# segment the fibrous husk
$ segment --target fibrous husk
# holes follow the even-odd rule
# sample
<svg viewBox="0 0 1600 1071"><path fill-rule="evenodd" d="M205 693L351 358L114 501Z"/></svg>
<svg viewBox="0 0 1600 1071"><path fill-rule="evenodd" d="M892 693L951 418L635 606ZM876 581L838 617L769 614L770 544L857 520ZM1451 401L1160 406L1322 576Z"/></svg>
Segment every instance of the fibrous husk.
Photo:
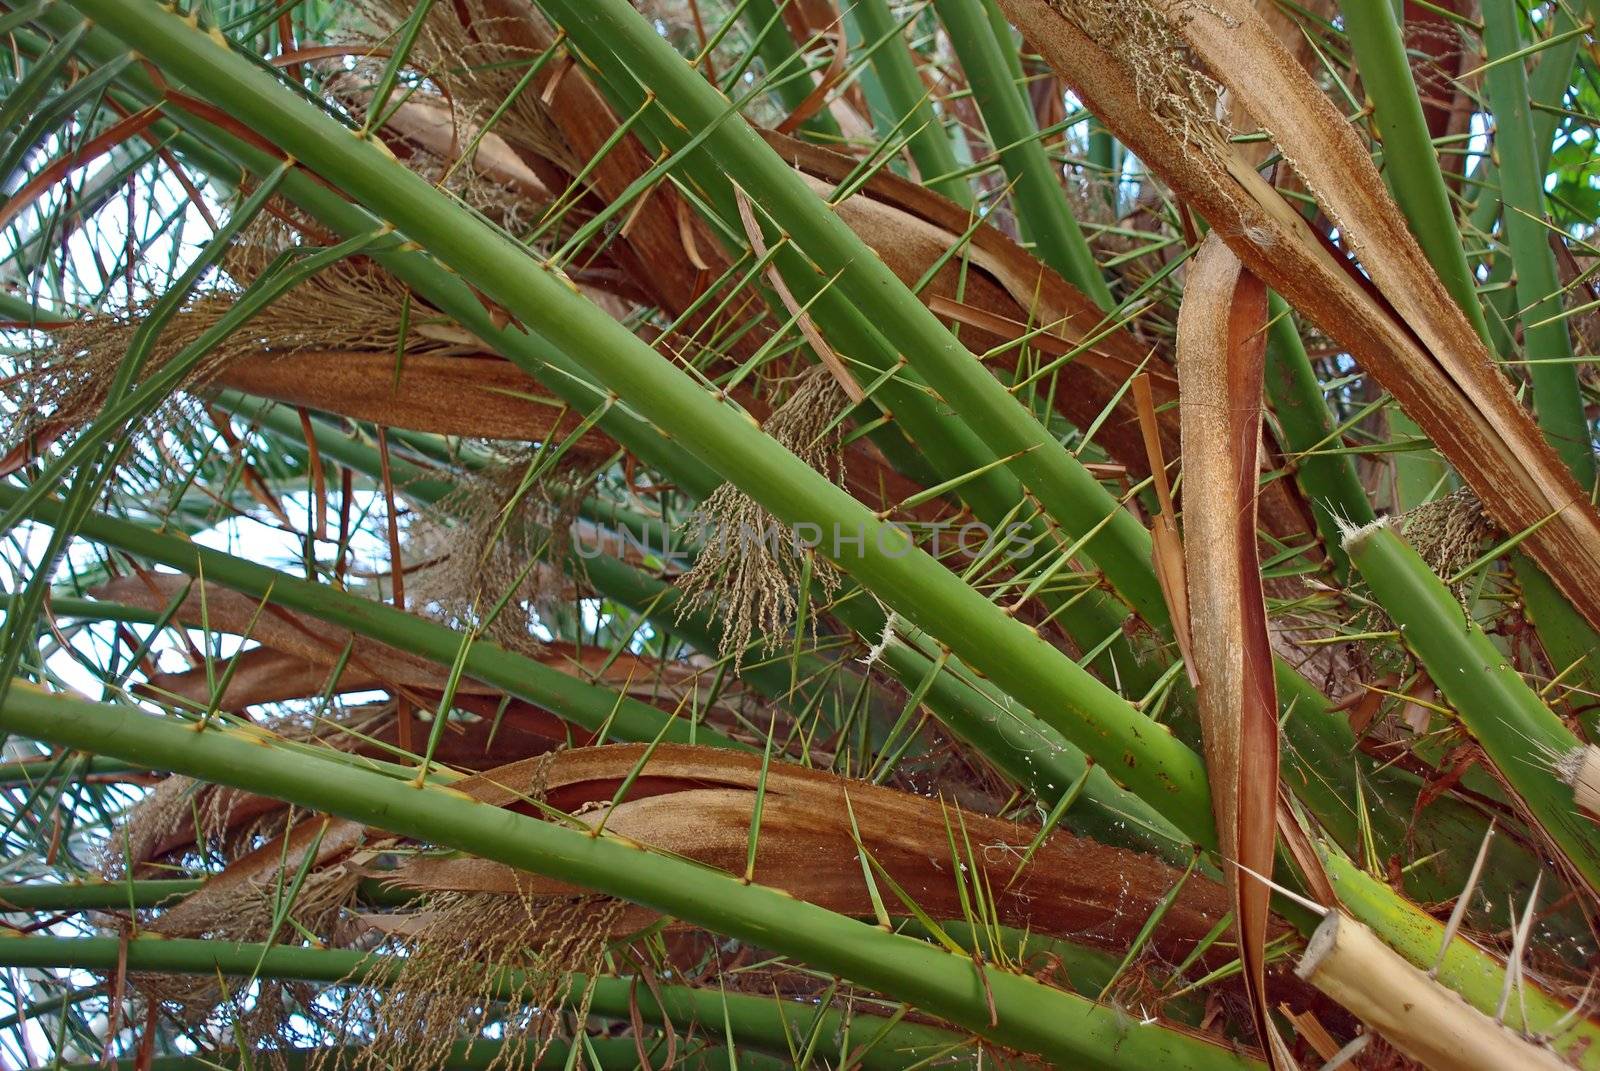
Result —
<svg viewBox="0 0 1600 1071"><path fill-rule="evenodd" d="M768 651L787 633L797 611L796 589L803 576L807 550L780 521L735 485L725 482L704 501L688 525L705 538L693 569L678 581L684 596L679 613L712 607L724 623L719 654L741 660L757 629L763 633ZM791 397L769 416L762 429L837 485L844 481L840 424L836 419L846 400L843 391L825 367L817 365L800 374ZM812 554L812 581L828 597L838 589L839 575L830 562Z"/></svg>
<svg viewBox="0 0 1600 1071"><path fill-rule="evenodd" d="M426 517L410 526L406 558L421 565L408 574L408 594L413 605L457 628L478 629L506 649L527 653L539 650L539 613L566 599L573 591L563 568L572 558L571 529L584 486L560 475L529 481L537 455L522 464L510 463L469 476ZM504 598L505 606L490 622L487 616Z"/></svg>
<svg viewBox="0 0 1600 1071"><path fill-rule="evenodd" d="M389 986L360 988L345 1009L349 1022L371 1040L351 1057L334 1048L326 1066L388 1071L413 1068L424 1071L443 1066L447 1055L461 1036L473 1041L493 1026L501 1043L488 1069L534 1067L559 1031L572 973L594 974L599 967L613 918L623 907L622 901L594 896L546 898L441 892L430 897L425 926L391 937L404 953L402 968ZM587 995L574 1010L579 1024L587 1017Z"/></svg>
<svg viewBox="0 0 1600 1071"><path fill-rule="evenodd" d="M391 351L358 351L312 348L286 353L262 351L241 354L216 371L212 385L390 428L398 428L466 438L520 442L562 441L578 428L583 419L514 364L489 354L412 353L410 346L402 361ZM568 446L568 456L595 463L616 452L618 444L598 428L590 428Z"/></svg>
<svg viewBox="0 0 1600 1071"><path fill-rule="evenodd" d="M1477 557L1484 541L1496 531L1495 526L1475 494L1470 489L1462 488L1406 511L1398 519L1400 533L1438 576L1448 581ZM1465 588L1462 581L1456 585L1458 596Z"/></svg>

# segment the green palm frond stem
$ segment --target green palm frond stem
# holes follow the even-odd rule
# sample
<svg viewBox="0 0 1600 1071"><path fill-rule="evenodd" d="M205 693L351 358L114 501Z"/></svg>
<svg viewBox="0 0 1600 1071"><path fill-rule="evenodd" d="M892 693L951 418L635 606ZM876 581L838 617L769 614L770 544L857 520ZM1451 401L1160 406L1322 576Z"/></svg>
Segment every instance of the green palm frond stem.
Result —
<svg viewBox="0 0 1600 1071"><path fill-rule="evenodd" d="M1014 184L1013 197L1020 229L1040 259L1107 310L1114 306L1110 291L1068 203L1060 168L1051 163L1025 96L1025 89L1015 78L981 0L935 0L933 5L968 76L969 86L1008 179Z"/></svg>
<svg viewBox="0 0 1600 1071"><path fill-rule="evenodd" d="M580 1056L590 1064L611 1071L631 1071L662 1066L670 1052L666 1038L585 1037L581 1043L554 1039L535 1061L520 1066L539 1071L563 1071L578 1066ZM52 1064L53 1071L94 1071L99 1068L121 1071L249 1071L261 1065L259 1054L232 1052L209 1052L201 1056L160 1056L99 1062ZM673 1067L691 1071L725 1071L735 1064L743 1071L776 1071L793 1065L777 1057L741 1050L735 1055L722 1046L692 1044L676 1051ZM312 1071L325 1066L349 1066L358 1060L362 1050L347 1046L342 1052L323 1047L273 1049L271 1065L284 1071ZM437 1071L488 1071L502 1065L504 1041L480 1040L471 1044L457 1043L435 1067Z"/></svg>
<svg viewBox="0 0 1600 1071"><path fill-rule="evenodd" d="M1168 611L1153 573L1150 534L972 357L895 277L742 120L727 114L727 101L686 67L674 51L626 4L605 0L590 5L548 0L544 5L586 53L618 58L606 66L617 78L630 71L686 129L713 128L702 150L744 188L762 190L762 206L826 272L839 271L839 284L860 306L880 311L876 323L964 422L983 436L997 455L1028 451L1010 465L1062 529L1080 538L1107 516L1113 517L1085 546L1085 553L1143 619L1165 633L1170 627ZM1353 741L1347 725L1302 677L1283 690L1285 706L1293 705L1289 734L1294 744L1293 758L1347 756ZM1346 801L1355 794L1346 761L1316 762L1309 758L1303 784L1324 789L1307 801L1330 827L1351 833L1355 826ZM1096 750L1062 729L1089 754L1103 760ZM1005 689L1038 713L1041 708L1009 688ZM979 660L968 657L974 668L985 669ZM1279 677L1298 677L1289 669Z"/></svg>
<svg viewBox="0 0 1600 1071"><path fill-rule="evenodd" d="M1341 853L1321 852L1325 870L1344 911L1383 935L1385 942L1420 969L1431 970L1438 963L1437 979L1479 1010L1492 1016L1498 1012L1505 974L1505 964L1464 937L1456 935L1441 960L1445 928L1439 921L1410 903L1395 896L1387 885L1359 868ZM1510 1027L1548 1039L1553 1050L1586 1071L1600 1070L1600 1024L1542 989L1525 981L1517 998L1506 1005L1504 1022ZM1510 846L1502 840L1493 851L1502 859Z"/></svg>
<svg viewBox="0 0 1600 1071"><path fill-rule="evenodd" d="M294 610L448 666L454 664L465 638L446 626L326 585L302 579L190 541L91 511L76 531L84 537L282 607ZM619 739L649 742L665 731L664 739L729 747L744 747L714 730L686 718L675 718L652 706L593 685L479 638L472 643L463 663L465 675L557 713L585 729L597 730L609 721L612 734ZM47 499L29 512L30 518L50 526L60 522L63 508L59 500ZM11 508L23 494L14 485L0 484L0 506Z"/></svg>
<svg viewBox="0 0 1600 1071"><path fill-rule="evenodd" d="M1518 320L1517 294L1512 279L1514 266L1509 251L1495 251L1492 233L1502 216L1503 200L1499 166L1492 152L1481 157L1479 166L1470 176L1473 185L1465 194L1473 198L1465 229L1478 245L1485 246L1489 268L1483 287L1495 347L1502 357L1515 358L1518 348L1514 330ZM1539 53L1538 60L1528 78L1534 146L1541 172L1548 169L1567 91L1573 80L1581 37L1570 36ZM1576 27L1566 7L1557 4L1550 19L1552 35L1568 34Z"/></svg>
<svg viewBox="0 0 1600 1071"><path fill-rule="evenodd" d="M956 1032L858 1011L849 1016L837 1009L772 998L675 985L640 986L632 978L574 975L567 986L567 998L575 1001L588 989L592 1014L627 1022L636 1008L642 1020L651 1025L669 1023L680 1031L694 1029L719 1039L727 1026L738 1043L778 1055L789 1056L789 1041L796 1030L803 1036L816 1025L824 1038L843 1037L847 1028L861 1050L863 1068L903 1068L919 1059L949 1056L961 1067L962 1050L972 1046L973 1038ZM126 942L127 966L131 970L244 978L254 977L328 983L386 984L400 968L400 958L341 949L175 939L141 934ZM116 971L120 952L115 938L30 937L0 944L0 966ZM473 1051L496 1051L492 1039L473 1042ZM517 978L506 978L506 992L516 992Z"/></svg>
<svg viewBox="0 0 1600 1071"><path fill-rule="evenodd" d="M1535 152L1541 169L1548 165L1554 136L1561 119L1558 113L1572 80L1574 66L1582 41L1581 37L1571 36L1540 52L1528 81ZM1499 183L1499 167L1492 155L1486 154L1470 176L1474 184L1467 194L1472 203L1467 219L1469 233L1487 236L1500 216L1502 205ZM1552 10L1551 35L1568 34L1577 27L1566 5L1557 5ZM1496 261L1496 273L1489 278L1488 283L1509 280L1509 267L1502 268L1503 258Z"/></svg>
<svg viewBox="0 0 1600 1071"><path fill-rule="evenodd" d="M838 565L914 623L949 643L952 650L1052 724L1200 843L1214 843L1204 771L1197 755L1046 642L918 549L905 546L901 534L760 431L747 415L718 400L623 326L582 298L567 280L528 257L526 250L479 220L369 141L357 138L230 48L155 5L84 1L74 6L195 91L225 100L231 112L361 201L586 367L635 409L785 522L820 521L862 541L856 553L839 555ZM966 367L1003 397L1008 413L1049 437L992 377L966 355ZM743 130L788 181L800 182L746 126L726 123L721 130ZM947 331L907 294L947 349L955 344ZM717 95L667 47L677 72ZM630 10L626 14L657 43L666 44ZM1148 541L1147 533L1129 513L1120 517ZM1092 476L1072 462L1092 489L1104 496ZM843 223L822 210L858 247L859 243ZM801 182L798 190L820 211L814 196Z"/></svg>
<svg viewBox="0 0 1600 1071"><path fill-rule="evenodd" d="M1533 626L1553 673L1558 676L1590 740L1600 739L1600 711L1592 706L1592 696L1600 693L1600 640L1593 629L1542 571L1523 552L1515 551L1510 558L1527 618Z"/></svg>
<svg viewBox="0 0 1600 1071"><path fill-rule="evenodd" d="M1465 614L1459 601L1411 547L1386 525L1377 523L1353 531L1345 540L1346 549L1379 604L1399 628L1403 639L1459 716L1462 725L1482 747L1506 783L1515 790L1537 831L1563 854L1573 871L1592 889L1600 889L1600 831L1577 810L1573 790L1554 775L1553 763L1581 746L1576 737L1544 703L1477 625Z"/></svg>
<svg viewBox="0 0 1600 1071"><path fill-rule="evenodd" d="M903 39L901 25L889 10L887 0L859 0L849 6L848 15L857 25L866 46L874 49L870 60L890 109L882 134L896 128L907 130L907 146L926 186L968 208L975 203L968 181L954 174L960 166L947 131L935 111L929 92L918 72L909 47Z"/></svg>
<svg viewBox="0 0 1600 1071"><path fill-rule="evenodd" d="M1499 166L1502 204L1501 232L1512 262L1523 337L1523 350L1533 388L1533 401L1537 419L1548 440L1585 490L1594 491L1596 475L1592 435L1585 412L1554 254L1547 240L1543 177L1530 111L1528 79L1521 60L1505 60L1523 47L1518 6L1511 4L1485 5L1483 38L1490 64L1483 77L1495 118L1494 144Z"/></svg>
<svg viewBox="0 0 1600 1071"><path fill-rule="evenodd" d="M1270 322L1265 383L1291 470L1312 510L1322 542L1336 577L1342 582L1348 575L1348 562L1341 545L1340 518L1359 525L1374 520L1372 508L1349 455L1330 452L1339 446L1334 420L1288 305L1274 293L1269 299Z"/></svg>
<svg viewBox="0 0 1600 1071"><path fill-rule="evenodd" d="M1117 590L1147 622L1164 631L1171 627L1167 608L1154 577L1149 533L1068 453L965 351L840 220L824 207L763 140L738 119L727 115L727 101L686 68L679 57L630 8L610 2L569 7L564 0L551 0L546 6L584 50L598 56L616 57L605 67L617 77L630 70L687 129L715 126L703 150L744 187L763 190L762 205L826 271L840 270L839 285L866 307L885 309L891 300L896 316L878 318L885 335L897 343L969 427L982 430L992 449L1029 450L1011 465L1063 530L1081 537L1108 515L1113 518L1084 548ZM1292 704L1289 733L1294 745L1291 761L1308 763L1302 782L1319 817L1342 835L1354 832L1354 819L1346 802L1355 793L1346 762L1331 757L1348 755L1353 741L1347 725L1301 677L1282 690L1286 709ZM1001 396L993 418L977 415L970 404L997 391ZM1029 478L1040 473L1035 460L1043 467L1045 485ZM1286 667L1280 678L1299 677Z"/></svg>
<svg viewBox="0 0 1600 1071"><path fill-rule="evenodd" d="M0 728L61 746L89 750L261 794L605 893L780 953L926 1009L982 1036L1072 1066L1139 1069L1164 1065L1204 1069L1254 1066L1235 1053L1178 1032L1144 1030L1117 1011L1020 976L989 968L929 945L850 919L778 892L622 841L484 805L442 785L426 785L318 760L256 728L200 727L126 708L50 696L25 688L12 688L0 714Z"/></svg>
<svg viewBox="0 0 1600 1071"><path fill-rule="evenodd" d="M1385 175L1423 251L1454 299L1483 338L1488 339L1488 328L1460 238L1449 196L1423 113L1394 7L1388 0L1340 0L1344 26L1362 76L1364 89L1385 149Z"/></svg>
<svg viewBox="0 0 1600 1071"><path fill-rule="evenodd" d="M148 909L171 905L179 899L203 887L207 878L158 879L121 881L93 880L60 884L28 883L0 885L0 910L67 912L75 911ZM410 903L421 895L411 890L398 888L378 878L363 878L357 886L357 895L363 903L389 906Z"/></svg>
<svg viewBox="0 0 1600 1071"><path fill-rule="evenodd" d="M815 88L806 59L787 28L777 0L742 0L744 20L756 42L756 53L762 60L774 92L790 112L798 110ZM801 123L801 128L823 139L840 140L843 136L837 121L825 105ZM790 0L782 0L784 8L790 7Z"/></svg>
<svg viewBox="0 0 1600 1071"><path fill-rule="evenodd" d="M49 758L31 759L0 763L0 787L35 786L42 783L70 781L77 778L134 773L147 773L148 769L130 765L116 760L89 756L75 756L64 761Z"/></svg>

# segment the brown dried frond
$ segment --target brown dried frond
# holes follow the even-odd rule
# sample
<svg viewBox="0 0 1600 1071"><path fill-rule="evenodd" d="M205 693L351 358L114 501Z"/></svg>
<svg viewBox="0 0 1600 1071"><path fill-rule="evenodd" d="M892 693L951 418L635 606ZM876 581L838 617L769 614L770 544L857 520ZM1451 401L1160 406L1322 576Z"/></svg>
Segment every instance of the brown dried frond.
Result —
<svg viewBox="0 0 1600 1071"><path fill-rule="evenodd" d="M1220 163L1227 153L1228 131L1217 116L1221 87L1191 57L1190 50L1159 6L1182 9L1196 6L1191 0L1062 0L1046 0L1049 5L1105 47L1129 59L1140 105L1165 122L1184 143Z"/></svg>
<svg viewBox="0 0 1600 1071"><path fill-rule="evenodd" d="M706 537L693 568L677 584L685 596L679 613L706 607L713 608L724 624L719 655L741 658L757 628L765 635L766 649L771 651L792 624L797 608L795 590L802 577L804 560L809 551L767 510L734 485L725 483L708 496L689 523ZM825 366L815 365L800 375L790 398L770 415L762 429L837 485L843 480L842 434L836 418L847 398ZM831 563L815 555L812 576L827 597L838 589L839 575Z"/></svg>
<svg viewBox="0 0 1600 1071"><path fill-rule="evenodd" d="M535 630L541 613L559 603L568 590L564 569L571 551L571 531L584 483L561 474L524 486L530 462L503 465L466 478L433 512L412 524L408 538L408 559L423 563L409 574L407 592L415 606L460 628L478 629L507 592L513 592L484 634L508 649L529 652L540 646Z"/></svg>
<svg viewBox="0 0 1600 1071"><path fill-rule="evenodd" d="M601 965L607 936L625 905L622 901L594 896L543 898L471 893L442 893L430 898L428 925L401 940L406 953L397 976L386 987L362 989L347 1011L351 1025L371 1034L371 1042L349 1059L350 1065L372 1071L440 1068L459 1037L475 1038L497 1023L503 1042L488 1069L534 1067L556 1036L567 999L570 973L594 974ZM332 1067L345 1066L343 1050L329 1050ZM575 1010L578 1023L587 1017L587 995Z"/></svg>

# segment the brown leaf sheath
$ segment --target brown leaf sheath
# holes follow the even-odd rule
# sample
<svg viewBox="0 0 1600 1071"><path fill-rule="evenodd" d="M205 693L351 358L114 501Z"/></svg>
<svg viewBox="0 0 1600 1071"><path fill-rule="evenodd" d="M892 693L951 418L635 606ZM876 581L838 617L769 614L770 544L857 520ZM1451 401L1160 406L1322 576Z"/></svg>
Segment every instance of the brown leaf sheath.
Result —
<svg viewBox="0 0 1600 1071"><path fill-rule="evenodd" d="M1270 911L1268 886L1245 872L1268 875L1273 868L1279 771L1276 691L1257 547L1256 508L1268 290L1214 233L1205 239L1186 280L1177 333L1185 491L1184 528L1193 657L1205 754L1222 854L1240 866L1227 869L1246 981L1259 1037L1277 1062L1279 1042L1271 1024L1265 985L1265 944Z"/></svg>

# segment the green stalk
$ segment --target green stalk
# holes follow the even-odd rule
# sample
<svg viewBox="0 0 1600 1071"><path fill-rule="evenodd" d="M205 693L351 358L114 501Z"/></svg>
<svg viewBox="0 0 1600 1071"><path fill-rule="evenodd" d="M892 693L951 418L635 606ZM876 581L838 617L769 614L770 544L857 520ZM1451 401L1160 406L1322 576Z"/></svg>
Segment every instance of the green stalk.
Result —
<svg viewBox="0 0 1600 1071"><path fill-rule="evenodd" d="M1354 51L1385 153L1385 174L1415 237L1446 288L1486 342L1489 333L1429 132L1393 7L1388 0L1341 0L1345 31Z"/></svg>
<svg viewBox="0 0 1600 1071"><path fill-rule="evenodd" d="M1093 175L1104 179L1108 184L1105 194L1107 205L1114 219L1119 210L1119 191L1120 165L1115 138L1099 119L1091 118L1088 139L1087 157Z"/></svg>
<svg viewBox="0 0 1600 1071"><path fill-rule="evenodd" d="M1019 227L1042 260L1108 311L1116 304L1070 207L1059 166L1052 164L1024 96L1025 88L1015 78L981 0L934 0L934 7L967 76L969 85L1007 178L1015 185L1013 197Z"/></svg>
<svg viewBox="0 0 1600 1071"><path fill-rule="evenodd" d="M303 613L449 667L460 655L462 635L449 628L392 607L261 565L135 524L91 511L77 531L85 537L259 599ZM738 748L742 746L712 729L667 714L652 706L586 682L478 638L464 660L464 675L545 708L593 732L610 721L612 734L619 739L647 742L666 730L664 739ZM62 505L48 498L29 513L34 520L53 525L60 521ZM23 494L13 486L0 483L0 506L10 508Z"/></svg>
<svg viewBox="0 0 1600 1071"><path fill-rule="evenodd" d="M1578 37L1570 37L1542 52L1529 79L1529 99L1535 107L1530 110L1538 172L1543 173L1547 167L1557 126L1561 120L1551 109L1561 107L1572 80L1574 65L1582 40ZM1499 168L1492 156L1484 156L1472 176L1475 184L1469 194L1473 199L1469 222L1469 233L1489 235L1501 213L1502 199L1498 195ZM1565 34L1576 27L1565 5L1556 5L1552 13L1552 35ZM1510 270L1507 266L1501 279L1490 276L1491 283L1508 279ZM1495 264L1498 270L1505 258Z"/></svg>
<svg viewBox="0 0 1600 1071"><path fill-rule="evenodd" d="M1294 476L1311 508L1336 578L1343 584L1350 566L1341 544L1340 519L1357 524L1370 523L1374 518L1371 505L1348 454L1322 452L1339 445L1334 435L1335 422L1288 305L1275 294L1271 294L1269 308L1271 319L1267 352L1266 387Z"/></svg>
<svg viewBox="0 0 1600 1071"><path fill-rule="evenodd" d="M853 1016L832 1008L819 1010L810 1004L675 985L637 986L632 978L572 976L565 999L576 1002L590 985L591 1013L627 1022L635 1008L646 1023L670 1023L681 1032L698 1028L711 1036L720 1036L726 1022L740 1043L786 1057L792 1032L808 1030L819 1015L822 1036L841 1037L847 1028L861 1046L882 1034L880 1042L863 1052L864 1068L903 1068L914 1060L969 1046L972 1039L958 1032L856 1012ZM205 941L138 935L126 942L129 970L338 983L352 978L369 985L387 985L401 968L402 958L341 949ZM0 943L0 966L117 971L118 940L105 938L26 937ZM502 983L502 992L517 993L519 981L513 974Z"/></svg>
<svg viewBox="0 0 1600 1071"><path fill-rule="evenodd" d="M84 756L75 762L61 763L57 759L43 758L0 763L0 787L27 786L37 785L47 780L57 782L86 777L132 773L149 773L148 769L130 765L115 760Z"/></svg>
<svg viewBox="0 0 1600 1071"><path fill-rule="evenodd" d="M121 880L119 881L93 880L60 884L32 883L0 885L0 910L32 912L151 909L169 905L172 901L197 891L207 883L207 878ZM380 878L363 878L357 886L358 896L363 903L391 906L411 903L422 895L412 890L399 888Z"/></svg>
<svg viewBox="0 0 1600 1071"><path fill-rule="evenodd" d="M908 148L926 185L957 203L970 208L975 202L968 181L953 174L960 168L948 133L934 110L927 86L923 83L902 33L901 23L892 16L886 0L857 0L848 10L868 48L876 46L870 60L890 109L879 125L880 135L897 128L909 129ZM907 115L912 116L907 126L901 127Z"/></svg>
<svg viewBox="0 0 1600 1071"><path fill-rule="evenodd" d="M1542 169L1529 108L1529 84L1522 61L1495 62L1523 48L1517 4L1485 4L1483 41L1491 64L1483 76L1495 119L1494 145L1500 168L1503 239L1510 252L1523 328L1523 354L1529 363L1535 412L1547 439L1586 491L1594 489L1596 473L1591 432L1586 418L1562 295L1554 254L1548 243Z"/></svg>
<svg viewBox="0 0 1600 1071"><path fill-rule="evenodd" d="M1563 853L1591 889L1600 888L1600 831L1577 811L1572 788L1562 783L1551 770L1553 762L1581 746L1576 737L1525 682L1418 554L1384 524L1373 524L1352 532L1344 545L1378 602L1398 626L1403 638L1505 780L1514 789L1541 833Z"/></svg>
<svg viewBox="0 0 1600 1071"><path fill-rule="evenodd" d="M1201 843L1214 843L1204 771L1197 755L1094 679L1028 627L1012 618L919 549L905 547L899 533L760 431L746 415L714 397L617 322L584 300L568 282L527 256L527 251L453 202L369 140L358 139L244 57L155 5L86 0L73 5L164 69L167 74L224 103L230 112L386 219L586 367L640 413L787 523L820 519L861 544L847 555L839 544L827 548L840 566L912 622L950 643L951 649L1055 726ZM859 249L915 307L951 356L967 353L747 126L728 120L718 130L743 132L736 140L773 165L815 211L842 230L851 249ZM961 367L1000 396L1006 416L1031 428L1063 459L1071 456L968 354ZM666 49L673 73L721 100L631 8L624 19L605 20ZM606 2L584 7L586 24L613 7ZM1106 492L1073 460L1072 469L1101 497ZM1148 535L1129 513L1118 517L1148 542ZM762 203L770 212L782 198L763 193Z"/></svg>
<svg viewBox="0 0 1600 1071"><path fill-rule="evenodd" d="M23 912L51 912L153 908L193 892L205 884L204 879L154 879L126 882L98 881L64 884L33 883L0 885L0 910Z"/></svg>
<svg viewBox="0 0 1600 1071"><path fill-rule="evenodd" d="M162 615L158 611L99 600L51 594L48 599L49 611L53 617L87 620L111 620L133 623L157 623ZM9 613L18 603L18 596L11 594L0 594L0 612Z"/></svg>
<svg viewBox="0 0 1600 1071"><path fill-rule="evenodd" d="M768 79L773 82L774 90L786 109L791 113L801 105L814 89L813 78L799 76L809 65L789 32L775 0L742 0L745 20L756 43L756 53L763 61ZM828 108L824 106L801 124L801 129L830 141L841 141L844 135ZM793 0L783 0L785 7Z"/></svg>
<svg viewBox="0 0 1600 1071"><path fill-rule="evenodd" d="M911 1004L998 1042L1066 1064L1140 1069L1164 1065L1197 1068L1251 1066L1236 1054L1174 1031L1141 1029L1115 1010L854 920L764 887L619 840L481 804L447 787L408 782L311 758L257 729L203 728L118 707L44 695L26 688L13 688L0 713L0 728L60 745L89 750L261 794L612 895L805 962ZM0 954L14 957L28 939L0 942ZM223 942L194 942L212 955L229 947Z"/></svg>
<svg viewBox="0 0 1600 1071"><path fill-rule="evenodd" d="M1393 468L1395 509L1402 512L1418 507L1452 489L1451 470L1437 451L1430 444L1427 448L1398 450L1390 455ZM1394 403L1387 408L1388 430L1391 439L1414 440L1426 439L1426 435L1415 421Z"/></svg>
<svg viewBox="0 0 1600 1071"><path fill-rule="evenodd" d="M436 197L430 187L335 127L316 137L338 161L326 173L376 178L373 188L385 202L393 192L389 177L405 191L402 198L418 227L406 226L409 238L433 234L491 295L515 295L507 307L536 308L528 300L536 291L556 299L523 320L568 329L573 353L603 363L615 346L635 383L640 411L696 448L702 457L744 472L735 482L768 492L766 505L782 518L812 521L838 515L812 495L771 500L787 486L806 487L830 504L843 498L844 517L863 515L859 505L831 486L816 488L818 476L710 399L695 387L674 376L670 400L644 366L660 371L660 360L607 318L591 319L592 310L532 266L521 250L491 236L484 246L482 225ZM953 633L962 640L955 652L1088 753L1114 778L1121 779L1187 833L1206 844L1212 835L1196 756L1106 690L1038 638L1008 618L989 628L1000 612L921 553L875 564L869 554L859 564L884 566L913 601L887 600L915 624L936 623L930 634ZM1304 679L1280 666L1280 688L1288 711L1291 763L1301 770L1298 787L1314 810L1347 844L1352 828L1348 727ZM197 36L186 30L173 35L204 77L223 59L240 71L237 79L222 78L230 111L242 104L241 88L253 85L251 99L260 101L259 130L281 122L297 132L304 120L321 132L326 118L283 106L281 89L239 58L219 55L209 40L199 47L182 43ZM1148 533L1129 515L1121 512L1107 529L1125 531L1130 538L1124 580L1135 571L1150 579ZM1092 507L1073 520L1084 531L1117 505L1071 455L1063 455L1082 478ZM309 180L308 200L320 196L355 214L370 228L373 219ZM1165 621L1165 605L1151 579L1151 596L1140 600L1147 620ZM1438 805L1423 817L1448 843L1457 826L1441 819ZM667 48L674 66L665 77L682 74L703 90L708 88ZM965 361L1010 404L1010 395L966 356ZM934 344L954 346L949 334L934 320ZM482 318L483 308L459 282L451 279ZM664 468L685 456L675 448L664 457ZM1026 411L1016 411L1035 431L1044 432ZM136 26L157 21L122 12ZM862 528L871 550L875 520ZM754 138L747 127L729 121L720 130L735 128ZM800 193L814 208L819 204L802 183ZM764 142L755 139L755 153L771 155ZM296 172L285 179L284 189L304 177ZM775 160L785 179L795 178L785 165ZM882 591L875 572L867 587Z"/></svg>
<svg viewBox="0 0 1600 1071"><path fill-rule="evenodd" d="M1600 740L1600 712L1594 708L1591 696L1600 693L1600 637L1535 563L1519 550L1511 555L1511 564L1520 589L1527 619L1532 624L1552 670L1566 688L1574 689L1571 704L1583 724L1587 740Z"/></svg>
<svg viewBox="0 0 1600 1071"><path fill-rule="evenodd" d="M639 1042L630 1037L586 1037L581 1045L559 1038L549 1044L535 1063L520 1065L546 1071L564 1071L578 1065L579 1053L588 1058L591 1052L605 1071L620 1071L659 1066L667 1054L667 1039L652 1036L644 1041L647 1063L641 1063ZM108 1062L54 1063L51 1071L94 1071L101 1068L115 1068L119 1071L213 1071L218 1068L252 1071L265 1063L261 1055L223 1052L194 1056L157 1056L144 1060L129 1058ZM674 1067L692 1071L726 1071L736 1062L741 1071L773 1071L790 1065L775 1057L741 1051L736 1057L720 1046L704 1046L689 1052L679 1051ZM288 1071L310 1071L329 1066L353 1066L362 1050L353 1047L337 1050L322 1047L272 1050L270 1066ZM438 1066L439 1071L489 1071L502 1058L503 1041L482 1039L472 1044L460 1043L454 1046Z"/></svg>
<svg viewBox="0 0 1600 1071"><path fill-rule="evenodd" d="M1432 970L1443 944L1444 926L1411 903L1394 895L1387 885L1373 878L1339 853L1322 852L1324 867L1344 911L1382 935L1386 943L1420 969ZM1518 997L1507 1004L1504 1022L1513 1029L1550 1038L1550 1048L1585 1071L1600 1071L1600 1024L1538 987L1525 982ZM1504 980L1505 964L1464 937L1455 936L1436 974L1439 981L1458 993L1475 1008L1489 1015L1496 1014Z"/></svg>

